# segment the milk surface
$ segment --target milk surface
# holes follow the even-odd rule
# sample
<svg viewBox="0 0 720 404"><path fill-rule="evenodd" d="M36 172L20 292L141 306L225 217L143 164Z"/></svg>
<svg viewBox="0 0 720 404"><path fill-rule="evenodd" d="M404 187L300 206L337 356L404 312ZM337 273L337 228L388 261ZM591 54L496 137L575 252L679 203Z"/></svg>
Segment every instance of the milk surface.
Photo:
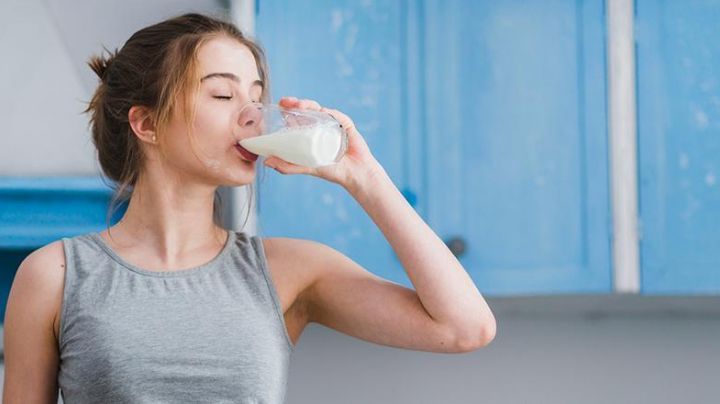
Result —
<svg viewBox="0 0 720 404"><path fill-rule="evenodd" d="M333 123L310 126L296 127L288 127L275 132L246 139L240 141L240 145L253 153L267 157L273 155L295 164L308 167L315 167L332 164L340 151L341 145L341 129Z"/></svg>

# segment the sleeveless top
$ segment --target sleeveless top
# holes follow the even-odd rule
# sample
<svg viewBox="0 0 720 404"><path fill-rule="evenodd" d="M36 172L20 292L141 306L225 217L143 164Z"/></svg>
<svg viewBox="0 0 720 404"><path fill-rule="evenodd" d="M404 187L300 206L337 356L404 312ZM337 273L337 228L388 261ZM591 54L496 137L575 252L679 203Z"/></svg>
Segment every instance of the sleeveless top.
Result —
<svg viewBox="0 0 720 404"><path fill-rule="evenodd" d="M97 232L62 239L66 258L65 282L58 337L60 359L58 381L63 402L67 404L84 403L282 403L285 399L289 363L294 347L286 329L280 301L270 277L261 237L228 230L228 239L221 252L209 262L193 268L170 272L149 271L132 265L116 254Z"/></svg>

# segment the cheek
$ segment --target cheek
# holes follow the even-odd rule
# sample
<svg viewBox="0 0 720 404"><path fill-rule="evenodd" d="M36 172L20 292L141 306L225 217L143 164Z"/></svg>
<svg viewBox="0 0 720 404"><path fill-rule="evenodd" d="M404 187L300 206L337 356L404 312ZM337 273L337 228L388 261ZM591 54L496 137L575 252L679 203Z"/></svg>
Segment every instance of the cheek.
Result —
<svg viewBox="0 0 720 404"><path fill-rule="evenodd" d="M232 118L231 114L222 111L214 110L208 108L198 109L194 121L194 132L199 142L211 145L207 143L217 144L217 146L224 146L233 143L232 123Z"/></svg>
<svg viewBox="0 0 720 404"><path fill-rule="evenodd" d="M204 159L217 159L224 154L232 139L226 135L219 120L198 110L189 128L184 118L175 120L168 129L166 141L165 145L166 149L166 155L177 164L181 162L194 162L190 164L195 166L195 162L198 156Z"/></svg>

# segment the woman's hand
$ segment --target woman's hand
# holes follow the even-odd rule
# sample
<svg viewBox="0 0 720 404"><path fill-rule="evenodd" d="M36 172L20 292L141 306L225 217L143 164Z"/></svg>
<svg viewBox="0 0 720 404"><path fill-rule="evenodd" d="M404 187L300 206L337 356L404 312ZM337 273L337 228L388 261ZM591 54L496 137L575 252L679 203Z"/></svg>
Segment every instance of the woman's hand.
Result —
<svg viewBox="0 0 720 404"><path fill-rule="evenodd" d="M264 164L283 174L309 174L336 183L346 188L362 183L383 169L373 156L367 144L349 117L340 111L321 107L316 101L291 97L283 97L278 104L284 108L304 109L325 112L336 118L348 136L348 145L346 153L339 162L331 165L312 168L294 164L273 156L266 158Z"/></svg>

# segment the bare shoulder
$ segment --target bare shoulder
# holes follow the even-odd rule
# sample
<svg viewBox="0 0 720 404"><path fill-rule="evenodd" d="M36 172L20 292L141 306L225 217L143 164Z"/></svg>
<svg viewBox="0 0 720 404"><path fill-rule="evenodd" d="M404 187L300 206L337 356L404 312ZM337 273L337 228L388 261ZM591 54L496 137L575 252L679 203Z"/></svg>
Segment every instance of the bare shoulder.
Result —
<svg viewBox="0 0 720 404"><path fill-rule="evenodd" d="M279 291L280 295L286 294L289 302L288 307L297 301L303 303L309 317L308 321L313 321L320 317L324 306L328 303L324 301L323 296L319 293L326 289L325 285L331 286L336 285L344 280L353 280L361 282L369 280L379 282L384 280L366 270L341 252L328 245L316 241L303 239L278 237L263 239L266 250L267 261L273 277L278 279L279 289L287 289Z"/></svg>
<svg viewBox="0 0 720 404"><path fill-rule="evenodd" d="M16 278L29 281L38 288L51 288L55 289L62 288L64 281L65 267L66 263L64 249L62 240L57 240L33 251L25 258L18 269Z"/></svg>
<svg viewBox="0 0 720 404"><path fill-rule="evenodd" d="M262 238L269 273L273 280L281 304L287 330L292 342L296 344L307 324L311 321L313 316L311 286L316 282L321 266L317 263L322 261L329 248L320 243L309 240L280 237Z"/></svg>
<svg viewBox="0 0 720 404"><path fill-rule="evenodd" d="M285 311L297 302L305 299L309 288L317 277L318 266L314 264L323 257L323 250L328 247L321 243L310 240L284 237L262 238L269 270L272 276Z"/></svg>
<svg viewBox="0 0 720 404"><path fill-rule="evenodd" d="M62 240L57 240L48 244L33 251L24 259L23 264L31 267L39 264L44 265L48 264L65 265L65 254Z"/></svg>
<svg viewBox="0 0 720 404"><path fill-rule="evenodd" d="M22 262L19 266L13 282L13 287L16 299L20 301L37 303L37 307L41 307L47 317L52 321L51 325L56 339L58 334L58 327L59 311L62 301L66 260L62 240L57 240L31 252Z"/></svg>
<svg viewBox="0 0 720 404"><path fill-rule="evenodd" d="M65 260L62 240L58 240L34 251L25 258L19 266L14 278L8 298L4 320L3 339L5 376L3 386L3 402L57 402L57 375L59 363L59 355L57 335L55 324L62 297Z"/></svg>
<svg viewBox="0 0 720 404"><path fill-rule="evenodd" d="M325 244L312 240L282 237L263 238L263 244L269 269L274 282L285 313L292 317L300 317L300 322L313 320L318 300L315 291L315 286L321 281L332 277L334 273L347 270L348 264L357 268L361 268L340 252Z"/></svg>

